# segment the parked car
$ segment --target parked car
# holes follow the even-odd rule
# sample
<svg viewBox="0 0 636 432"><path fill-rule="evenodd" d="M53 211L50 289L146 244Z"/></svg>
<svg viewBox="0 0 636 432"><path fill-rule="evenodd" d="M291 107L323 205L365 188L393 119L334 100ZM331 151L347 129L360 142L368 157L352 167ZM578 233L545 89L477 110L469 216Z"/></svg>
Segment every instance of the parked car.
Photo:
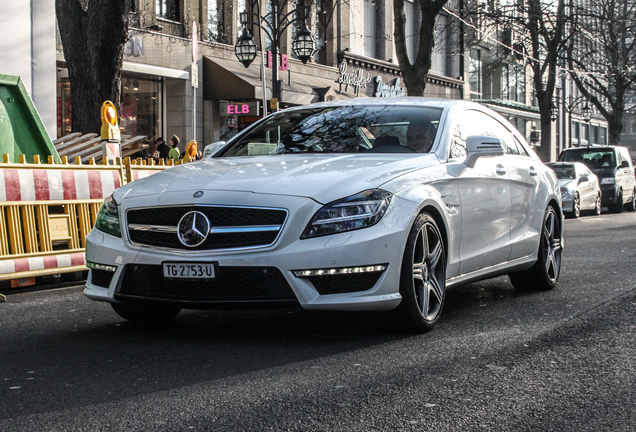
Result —
<svg viewBox="0 0 636 432"><path fill-rule="evenodd" d="M572 148L562 151L559 157L559 161L568 162L580 162L586 165L599 178L602 194L602 206L608 208L611 213L622 213L624 205L628 211L636 211L636 195L634 167L628 149L620 146L589 146L591 147Z"/></svg>
<svg viewBox="0 0 636 432"><path fill-rule="evenodd" d="M549 289L556 285L560 273L563 217L556 174L541 162L514 127L496 113L473 102L418 98L367 99L331 102L288 109L268 116L231 139L219 155L168 169L120 188L104 201L93 231L87 236L86 257L89 273L85 294L91 299L109 302L120 317L135 321L169 320L183 308L287 306L327 310L392 310L410 331L427 332L439 320L448 288L507 273L518 288Z"/></svg>
<svg viewBox="0 0 636 432"><path fill-rule="evenodd" d="M581 211L590 210L596 215L601 215L602 199L602 195L598 179L584 164L577 162L554 162L546 165L554 170L558 179L561 191L562 204L564 213L570 217L577 218L581 215Z"/></svg>

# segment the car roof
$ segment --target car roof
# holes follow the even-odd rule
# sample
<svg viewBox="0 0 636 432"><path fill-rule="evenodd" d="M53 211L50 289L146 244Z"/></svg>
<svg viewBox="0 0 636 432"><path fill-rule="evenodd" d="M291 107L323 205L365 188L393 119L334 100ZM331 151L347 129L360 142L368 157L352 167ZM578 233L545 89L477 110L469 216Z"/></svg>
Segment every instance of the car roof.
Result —
<svg viewBox="0 0 636 432"><path fill-rule="evenodd" d="M288 108L284 111L299 110L310 108L352 106L370 106L387 105L410 106L420 106L446 108L459 105L485 108L484 106L474 102L462 100L426 97L374 98L368 98L346 99L334 101L313 103L309 105Z"/></svg>

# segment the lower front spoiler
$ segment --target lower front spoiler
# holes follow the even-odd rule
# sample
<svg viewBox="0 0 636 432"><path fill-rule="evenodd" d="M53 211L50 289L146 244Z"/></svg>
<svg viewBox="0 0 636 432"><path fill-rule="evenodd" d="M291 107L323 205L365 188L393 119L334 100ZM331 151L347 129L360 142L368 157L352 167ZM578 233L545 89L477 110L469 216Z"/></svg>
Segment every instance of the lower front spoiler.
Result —
<svg viewBox="0 0 636 432"><path fill-rule="evenodd" d="M121 294L115 296L116 300L123 303L141 303L146 304L150 302L174 305L183 309L204 310L235 310L268 309L302 309L300 303L296 300L283 299L279 300L230 300L224 301L220 300L212 301L193 301L169 299Z"/></svg>

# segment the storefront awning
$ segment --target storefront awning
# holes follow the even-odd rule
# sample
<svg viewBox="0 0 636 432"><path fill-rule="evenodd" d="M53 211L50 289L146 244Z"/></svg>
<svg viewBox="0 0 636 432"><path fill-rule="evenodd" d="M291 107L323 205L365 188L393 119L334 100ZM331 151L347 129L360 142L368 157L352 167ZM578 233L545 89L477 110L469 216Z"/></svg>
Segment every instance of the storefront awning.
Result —
<svg viewBox="0 0 636 432"><path fill-rule="evenodd" d="M479 100L475 102L479 102L491 109L504 116L516 117L528 120L540 120L540 116L538 108L522 104L499 100Z"/></svg>
<svg viewBox="0 0 636 432"><path fill-rule="evenodd" d="M203 57L203 69L204 99L209 100L238 100L263 99L263 93L259 57L246 69L238 60L231 60ZM283 81L281 103L285 103L297 105L303 105L324 100L329 96L333 100L347 97L336 90L338 84L332 79L302 74L291 71L279 71L278 79ZM265 84L267 88L267 99L271 98L271 69L266 68L266 75Z"/></svg>

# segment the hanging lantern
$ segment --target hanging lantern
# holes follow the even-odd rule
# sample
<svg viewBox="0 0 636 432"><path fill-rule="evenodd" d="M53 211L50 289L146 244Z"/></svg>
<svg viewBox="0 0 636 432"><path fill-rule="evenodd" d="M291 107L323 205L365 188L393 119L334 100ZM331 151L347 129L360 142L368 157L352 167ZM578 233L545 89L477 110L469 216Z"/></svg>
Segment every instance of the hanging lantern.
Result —
<svg viewBox="0 0 636 432"><path fill-rule="evenodd" d="M311 33L304 24L303 27L299 32L296 38L292 44L292 50L295 56L305 64L306 64L316 51L315 46L315 40Z"/></svg>
<svg viewBox="0 0 636 432"><path fill-rule="evenodd" d="M238 59L246 68L249 67L253 60L255 59L257 50L256 44L254 43L253 38L247 30L248 29L244 28L243 33L239 39L235 47L235 54Z"/></svg>

